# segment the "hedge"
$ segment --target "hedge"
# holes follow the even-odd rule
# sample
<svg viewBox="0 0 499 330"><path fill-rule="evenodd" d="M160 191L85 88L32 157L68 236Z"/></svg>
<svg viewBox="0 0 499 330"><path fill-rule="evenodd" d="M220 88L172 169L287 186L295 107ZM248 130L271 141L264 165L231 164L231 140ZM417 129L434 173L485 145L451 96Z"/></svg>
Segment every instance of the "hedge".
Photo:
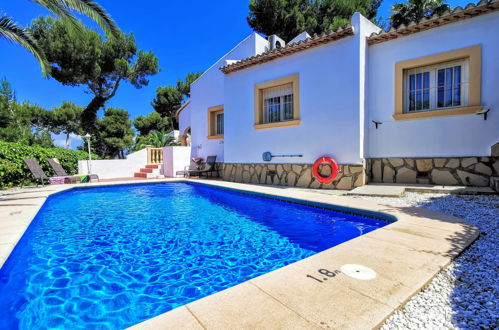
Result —
<svg viewBox="0 0 499 330"><path fill-rule="evenodd" d="M59 148L44 148L40 146L28 146L24 144L0 141L0 188L6 188L14 186L29 185L41 183L35 179L25 164L22 158L28 158L37 160L47 176L56 176L46 159L49 158L57 158L68 174L77 174L78 160L84 160L88 159L88 153L80 151L76 151ZM92 154L92 159L98 159L98 156Z"/></svg>

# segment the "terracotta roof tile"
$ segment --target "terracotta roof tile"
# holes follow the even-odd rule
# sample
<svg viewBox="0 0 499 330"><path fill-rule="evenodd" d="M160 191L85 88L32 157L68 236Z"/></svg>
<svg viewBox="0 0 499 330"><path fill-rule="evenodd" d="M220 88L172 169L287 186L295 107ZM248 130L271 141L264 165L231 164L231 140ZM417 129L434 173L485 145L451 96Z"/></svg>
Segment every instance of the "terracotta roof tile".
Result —
<svg viewBox="0 0 499 330"><path fill-rule="evenodd" d="M320 34L295 43L289 44L282 48L273 49L258 55L247 58L222 67L219 69L226 74L245 69L249 67L271 61L275 59L293 54L318 46L353 35L354 33L352 25L346 25L348 26Z"/></svg>
<svg viewBox="0 0 499 330"><path fill-rule="evenodd" d="M457 7L451 11L447 11L441 15L435 15L423 18L420 22L411 21L409 24L400 26L396 29L392 27L390 30L372 34L368 39L368 44L370 45L379 43L430 29L455 22L485 14L499 10L499 0L491 0L487 1L483 0L476 4L468 4L465 8Z"/></svg>

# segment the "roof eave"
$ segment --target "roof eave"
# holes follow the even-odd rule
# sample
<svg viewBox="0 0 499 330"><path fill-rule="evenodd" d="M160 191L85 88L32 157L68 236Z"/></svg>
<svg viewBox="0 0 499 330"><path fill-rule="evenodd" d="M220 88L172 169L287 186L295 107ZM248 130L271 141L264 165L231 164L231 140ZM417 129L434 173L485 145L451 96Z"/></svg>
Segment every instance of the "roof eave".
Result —
<svg viewBox="0 0 499 330"><path fill-rule="evenodd" d="M439 16L435 15L424 18L419 22L412 21L406 25L403 25L397 28L398 29L393 28L388 31L380 31L382 32L372 34L368 39L368 44L372 45L380 43L427 30L445 25L493 12L499 10L499 0L491 0L489 1L480 1L477 5L471 4L467 5L464 9L462 7L458 7Z"/></svg>
<svg viewBox="0 0 499 330"><path fill-rule="evenodd" d="M186 108L190 103L192 101L188 100L176 111L175 116L175 117L177 121L179 120L179 116L180 112Z"/></svg>
<svg viewBox="0 0 499 330"><path fill-rule="evenodd" d="M345 27L328 33L324 33L286 46L280 49L275 49L237 62L232 64L221 67L220 70L225 74L227 74L245 69L257 65L272 61L272 60L304 51L309 49L315 47L351 36L354 34L354 30L352 26L349 25Z"/></svg>

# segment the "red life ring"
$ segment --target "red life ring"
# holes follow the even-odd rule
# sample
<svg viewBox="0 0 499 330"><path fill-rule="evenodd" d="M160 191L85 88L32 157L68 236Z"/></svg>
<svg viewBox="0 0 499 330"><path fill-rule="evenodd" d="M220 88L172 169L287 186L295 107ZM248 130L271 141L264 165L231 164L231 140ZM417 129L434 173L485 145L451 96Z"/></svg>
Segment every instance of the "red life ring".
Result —
<svg viewBox="0 0 499 330"><path fill-rule="evenodd" d="M338 165L335 160L330 157L323 156L325 157L320 157L314 162L312 170L312 174L316 180L322 183L329 183L331 182L337 177L339 168ZM331 166L331 174L328 176L322 176L319 172L319 168L321 164L327 164Z"/></svg>

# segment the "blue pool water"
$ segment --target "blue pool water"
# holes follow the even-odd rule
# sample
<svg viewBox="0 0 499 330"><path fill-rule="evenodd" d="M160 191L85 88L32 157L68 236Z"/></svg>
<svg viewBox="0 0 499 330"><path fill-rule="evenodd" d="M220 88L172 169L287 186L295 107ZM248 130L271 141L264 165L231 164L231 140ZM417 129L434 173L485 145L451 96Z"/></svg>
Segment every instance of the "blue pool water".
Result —
<svg viewBox="0 0 499 330"><path fill-rule="evenodd" d="M182 305L307 257L388 224L382 220L343 213L188 183L164 183L76 189L51 196L36 217L0 272L0 329L92 328L105 329L120 329L137 323Z"/></svg>

